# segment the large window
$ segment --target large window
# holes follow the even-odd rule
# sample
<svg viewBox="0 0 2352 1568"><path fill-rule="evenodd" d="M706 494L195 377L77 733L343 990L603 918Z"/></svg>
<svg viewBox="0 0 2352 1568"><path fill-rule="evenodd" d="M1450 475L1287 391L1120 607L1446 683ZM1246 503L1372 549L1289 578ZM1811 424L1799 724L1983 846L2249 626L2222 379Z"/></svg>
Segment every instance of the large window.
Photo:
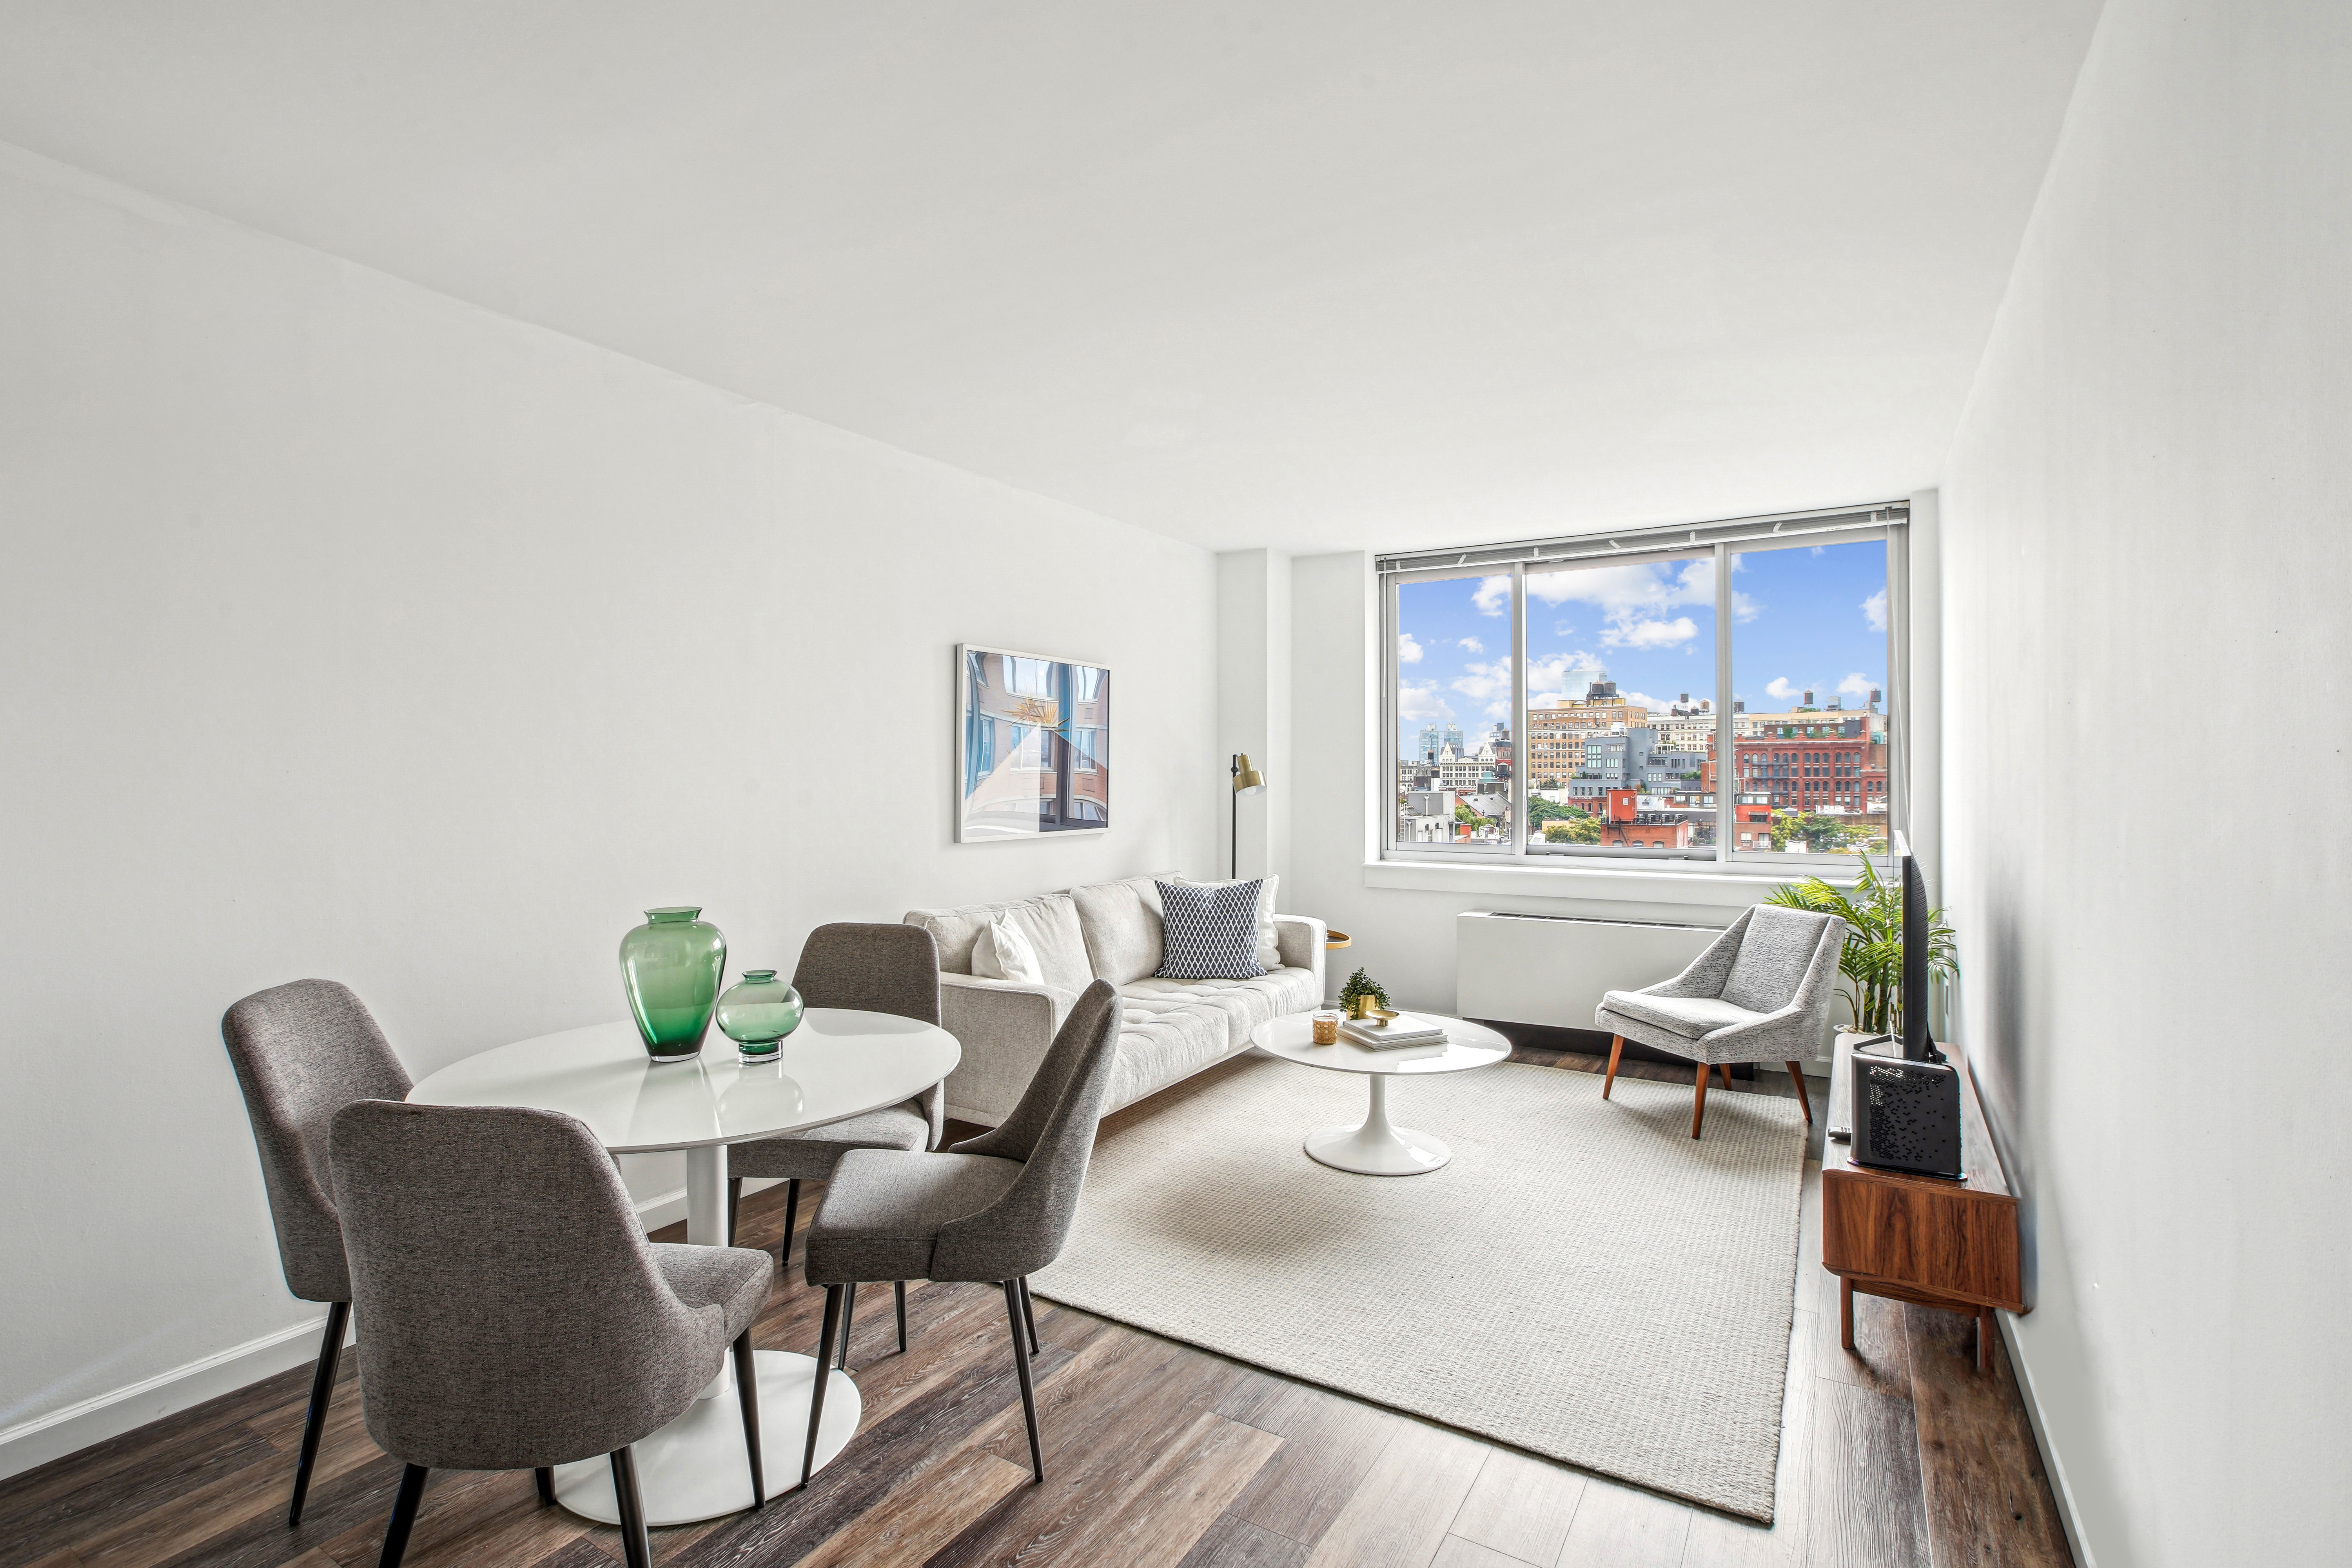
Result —
<svg viewBox="0 0 2352 1568"><path fill-rule="evenodd" d="M1667 861L1782 865L1812 856L1883 851L1902 809L1897 643L1904 507L1895 506L1382 560L1389 646L1384 778L1391 798L1385 850L1394 856L1616 857Z"/></svg>

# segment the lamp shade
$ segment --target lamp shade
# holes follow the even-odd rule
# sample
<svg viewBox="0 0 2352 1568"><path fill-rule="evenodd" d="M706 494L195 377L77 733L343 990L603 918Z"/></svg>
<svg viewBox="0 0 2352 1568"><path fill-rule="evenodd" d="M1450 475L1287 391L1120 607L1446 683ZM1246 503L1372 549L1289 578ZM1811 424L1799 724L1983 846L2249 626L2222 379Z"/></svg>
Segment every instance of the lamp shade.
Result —
<svg viewBox="0 0 2352 1568"><path fill-rule="evenodd" d="M1234 762L1233 788L1236 795L1259 793L1267 787L1263 774L1253 767L1249 756L1245 753L1236 754Z"/></svg>

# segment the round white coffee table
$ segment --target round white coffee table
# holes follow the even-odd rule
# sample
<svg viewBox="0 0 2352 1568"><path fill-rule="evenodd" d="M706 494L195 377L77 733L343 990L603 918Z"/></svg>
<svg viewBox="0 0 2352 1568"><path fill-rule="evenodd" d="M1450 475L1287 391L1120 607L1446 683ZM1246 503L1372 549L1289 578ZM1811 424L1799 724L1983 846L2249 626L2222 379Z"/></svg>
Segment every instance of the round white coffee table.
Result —
<svg viewBox="0 0 2352 1568"><path fill-rule="evenodd" d="M1416 1014L1445 1028L1447 1043L1376 1051L1344 1041L1325 1047L1313 1044L1310 1016L1298 1013L1267 1021L1254 1031L1251 1043L1273 1055L1314 1068L1366 1076L1369 1085L1369 1113L1360 1126L1327 1129L1308 1135L1304 1151L1317 1162L1339 1170L1375 1175L1411 1175L1434 1171L1451 1160L1450 1149L1428 1133L1394 1126L1388 1118L1386 1090L1390 1079L1464 1071L1504 1061L1510 1055L1510 1044L1496 1031L1465 1020Z"/></svg>
<svg viewBox="0 0 2352 1568"><path fill-rule="evenodd" d="M520 1105L577 1116L614 1154L677 1150L687 1153L688 1240L691 1245L726 1246L727 1145L815 1127L901 1102L944 1079L961 1060L958 1040L936 1026L896 1015L812 1007L772 1062L744 1065L733 1042L712 1030L698 1058L658 1064L646 1056L634 1023L615 1021L508 1045L452 1063L414 1086L411 1102L445 1105ZM751 1508L752 1496L731 1366L723 1368L682 1416L635 1445L635 1459L648 1525L682 1524ZM814 1357L761 1349L755 1353L763 1469L768 1477L797 1476L816 1366ZM556 1500L575 1513L609 1524L620 1519L609 1467L602 1458L554 1468ZM831 1372L814 1462L827 1465L855 1434L861 1412L856 1387L845 1372Z"/></svg>

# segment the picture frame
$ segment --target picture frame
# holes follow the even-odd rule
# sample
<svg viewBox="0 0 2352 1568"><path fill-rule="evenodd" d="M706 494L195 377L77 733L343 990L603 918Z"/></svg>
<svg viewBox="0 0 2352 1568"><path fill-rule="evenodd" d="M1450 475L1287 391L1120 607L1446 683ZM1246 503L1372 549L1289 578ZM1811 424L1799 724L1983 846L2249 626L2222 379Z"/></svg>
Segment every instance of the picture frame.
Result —
<svg viewBox="0 0 2352 1568"><path fill-rule="evenodd" d="M971 644L956 645L954 814L957 843L973 843L1101 833L1110 828L1110 669L1107 664Z"/></svg>

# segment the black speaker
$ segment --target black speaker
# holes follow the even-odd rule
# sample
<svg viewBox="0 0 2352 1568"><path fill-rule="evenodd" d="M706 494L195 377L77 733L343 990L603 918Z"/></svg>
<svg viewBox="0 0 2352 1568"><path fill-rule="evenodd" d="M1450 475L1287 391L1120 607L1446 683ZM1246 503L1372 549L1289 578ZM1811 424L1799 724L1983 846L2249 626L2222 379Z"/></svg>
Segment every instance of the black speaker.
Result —
<svg viewBox="0 0 2352 1568"><path fill-rule="evenodd" d="M1959 1086L1957 1068L1949 1062L1914 1061L1858 1047L1851 1055L1853 1120L1851 1157L1854 1163L1958 1179L1961 1174ZM1885 1048L1900 1052L1899 1041Z"/></svg>

